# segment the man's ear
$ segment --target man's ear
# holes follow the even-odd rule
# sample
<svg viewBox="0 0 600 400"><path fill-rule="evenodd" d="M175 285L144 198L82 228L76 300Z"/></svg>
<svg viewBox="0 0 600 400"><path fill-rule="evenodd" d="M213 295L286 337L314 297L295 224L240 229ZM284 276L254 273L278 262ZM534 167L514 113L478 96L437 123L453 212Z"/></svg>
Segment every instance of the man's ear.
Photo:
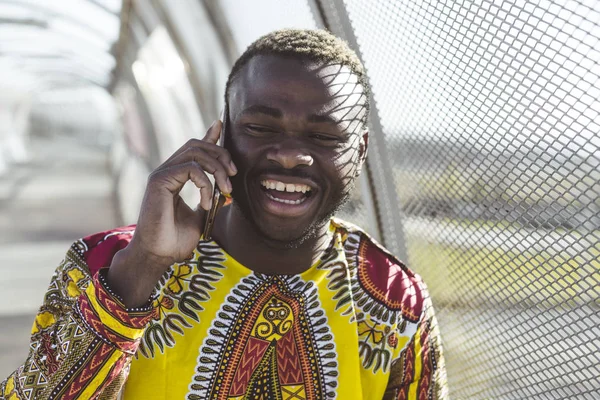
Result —
<svg viewBox="0 0 600 400"><path fill-rule="evenodd" d="M369 133L368 129L365 128L361 135L361 137L359 147L359 158L361 165L365 162L367 156L368 148Z"/></svg>
<svg viewBox="0 0 600 400"><path fill-rule="evenodd" d="M355 178L359 176L362 170L363 165L366 160L368 149L368 143L369 133L367 129L364 129L360 135L359 148L359 154L358 165L355 171Z"/></svg>

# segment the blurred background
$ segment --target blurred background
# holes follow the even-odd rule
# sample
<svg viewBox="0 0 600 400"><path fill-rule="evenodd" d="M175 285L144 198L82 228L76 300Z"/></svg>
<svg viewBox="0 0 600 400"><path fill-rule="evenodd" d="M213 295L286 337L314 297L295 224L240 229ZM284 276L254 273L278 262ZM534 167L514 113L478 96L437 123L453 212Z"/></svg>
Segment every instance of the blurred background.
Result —
<svg viewBox="0 0 600 400"><path fill-rule="evenodd" d="M444 341L450 388L454 399L600 399L600 3L596 0L405 0L372 2L367 0L0 0L0 380L25 360L30 327L52 273L71 243L81 236L136 221L147 175L190 137L201 137L222 108L224 85L231 65L247 45L264 33L283 27L326 28L348 41L366 64L374 98L368 168L343 216L365 228L425 278L433 297ZM195 190L187 189L185 199L195 204Z"/></svg>

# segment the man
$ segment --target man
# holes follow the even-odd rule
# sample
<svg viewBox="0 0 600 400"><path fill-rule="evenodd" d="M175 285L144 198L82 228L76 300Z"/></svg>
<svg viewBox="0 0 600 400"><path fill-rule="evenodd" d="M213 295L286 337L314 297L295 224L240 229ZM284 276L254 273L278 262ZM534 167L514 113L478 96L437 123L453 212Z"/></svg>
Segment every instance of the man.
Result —
<svg viewBox="0 0 600 400"><path fill-rule="evenodd" d="M75 242L56 271L33 327L31 349L27 361L0 386L5 398L115 398L120 392L124 399L371 399L446 398L447 394L439 334L429 297L422 280L357 227L331 217L347 199L367 154L368 88L361 63L345 43L325 31L282 30L262 37L247 49L233 67L226 88L226 110L222 122L216 121L202 140L190 140L150 175L137 226L97 234ZM206 212L210 208L212 187L207 174L212 174L219 189L233 200L216 215L212 241L201 236ZM201 208L192 211L177 194L189 179L201 190ZM226 136L224 148L217 145L221 133Z"/></svg>

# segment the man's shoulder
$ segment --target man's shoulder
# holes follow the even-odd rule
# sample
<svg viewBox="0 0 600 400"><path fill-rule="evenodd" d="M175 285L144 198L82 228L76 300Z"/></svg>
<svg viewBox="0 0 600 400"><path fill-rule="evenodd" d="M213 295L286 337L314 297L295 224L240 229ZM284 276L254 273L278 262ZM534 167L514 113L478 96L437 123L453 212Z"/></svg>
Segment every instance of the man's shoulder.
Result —
<svg viewBox="0 0 600 400"><path fill-rule="evenodd" d="M72 245L71 250L77 253L81 260L84 261L92 276L99 270L105 267L109 267L115 254L120 250L126 247L132 239L135 229L135 225L130 225L92 234L84 237L78 240Z"/></svg>
<svg viewBox="0 0 600 400"><path fill-rule="evenodd" d="M332 221L338 229L343 232L344 247L349 264L356 269L356 276L360 287L374 299L388 309L401 311L405 318L415 322L420 318L423 308L424 299L428 296L427 289L420 276L409 268L382 245L365 232L362 228L342 220L335 218Z"/></svg>

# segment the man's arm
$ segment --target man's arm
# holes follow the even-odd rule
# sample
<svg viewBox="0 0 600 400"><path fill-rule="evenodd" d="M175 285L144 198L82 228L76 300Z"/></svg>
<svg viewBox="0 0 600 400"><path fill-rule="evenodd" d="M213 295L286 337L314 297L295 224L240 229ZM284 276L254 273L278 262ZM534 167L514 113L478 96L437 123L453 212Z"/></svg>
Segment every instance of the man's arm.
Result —
<svg viewBox="0 0 600 400"><path fill-rule="evenodd" d="M430 297L424 287L425 298L423 312L415 333L400 354L392 363L389 382L384 395L385 400L399 399L406 400L421 399L425 400L432 399L449 399L445 366L440 333Z"/></svg>
<svg viewBox="0 0 600 400"><path fill-rule="evenodd" d="M105 398L117 393L125 380L127 368L142 336L144 328L150 317L151 308L149 304L136 310L127 310L120 299L109 290L105 284L106 269L99 271L93 278L81 252L84 242L80 241L73 245L55 272L33 325L29 353L25 362L0 385L0 399Z"/></svg>
<svg viewBox="0 0 600 400"><path fill-rule="evenodd" d="M203 140L191 139L150 175L133 239L124 231L91 236L89 241L76 242L55 274L33 328L28 360L0 385L0 398L94 398L119 389L125 378L125 373L152 312L148 300L159 279L171 265L187 258L197 246L204 217L203 209L191 210L178 194L186 183L191 180L201 192L201 206L205 211L210 208L212 184L206 173L213 175L218 186L225 193L231 193L230 177L238 173L228 151L216 144L221 134L222 122L216 121L209 129Z"/></svg>
<svg viewBox="0 0 600 400"><path fill-rule="evenodd" d="M123 298L125 305L133 307L143 304L160 278L172 264L183 261L191 255L199 241L206 211L210 210L213 186L207 174L213 175L215 182L223 193L229 194L232 189L229 177L236 174L237 170L228 151L217 144L221 135L222 122L215 121L202 140L192 139L175 152L172 156L150 174L140 212L134 237L127 247L116 254L107 277L110 287ZM188 181L192 182L200 191L200 203L198 209L192 210L179 195L183 187Z"/></svg>

